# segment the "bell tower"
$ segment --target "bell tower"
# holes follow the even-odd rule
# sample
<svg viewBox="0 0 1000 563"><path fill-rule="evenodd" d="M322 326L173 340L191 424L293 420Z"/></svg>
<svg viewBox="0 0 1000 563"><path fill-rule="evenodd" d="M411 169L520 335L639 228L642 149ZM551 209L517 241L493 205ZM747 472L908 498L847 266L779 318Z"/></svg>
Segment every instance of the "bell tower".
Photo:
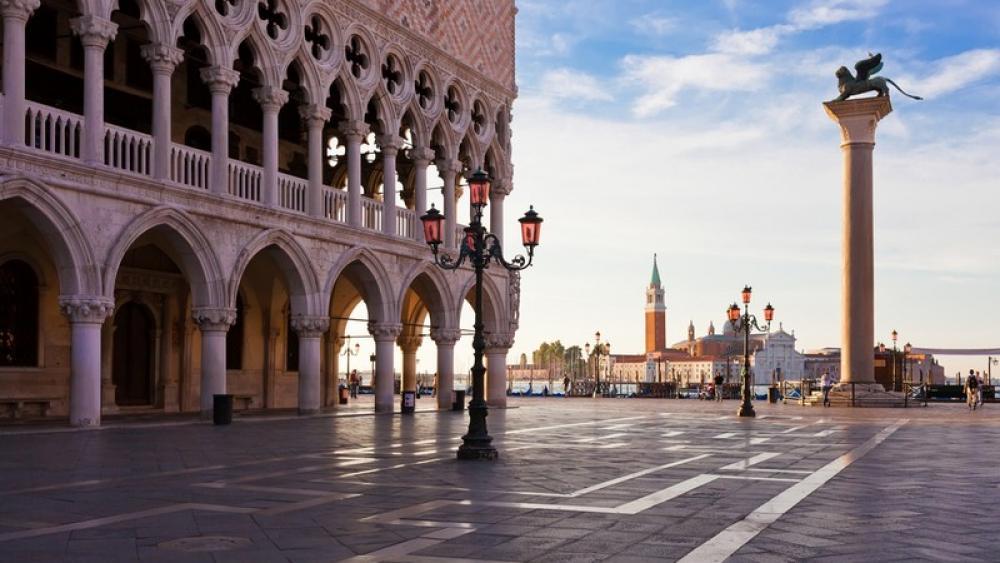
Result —
<svg viewBox="0 0 1000 563"><path fill-rule="evenodd" d="M651 280L646 291L645 322L646 341L646 353L666 350L666 317L665 292L662 287L655 254Z"/></svg>

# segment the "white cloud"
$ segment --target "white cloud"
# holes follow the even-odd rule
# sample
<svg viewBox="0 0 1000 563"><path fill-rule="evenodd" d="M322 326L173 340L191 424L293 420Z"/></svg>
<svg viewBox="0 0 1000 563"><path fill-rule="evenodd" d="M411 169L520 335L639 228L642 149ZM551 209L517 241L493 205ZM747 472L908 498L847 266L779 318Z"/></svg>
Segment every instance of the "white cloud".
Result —
<svg viewBox="0 0 1000 563"><path fill-rule="evenodd" d="M667 17L651 14L647 14L640 17L630 20L629 24L640 33L656 36L663 36L668 34L677 29L678 25L676 18Z"/></svg>
<svg viewBox="0 0 1000 563"><path fill-rule="evenodd" d="M626 80L639 84L645 93L638 97L632 110L637 116L645 117L674 106L680 93L685 89L722 92L731 91L752 91L764 85L766 65L748 62L720 52L680 57L664 56L647 56L629 55L622 60Z"/></svg>
<svg viewBox="0 0 1000 563"><path fill-rule="evenodd" d="M887 4L889 0L817 0L804 7L794 9L789 13L788 21L798 30L814 29L849 21L855 21L873 18Z"/></svg>
<svg viewBox="0 0 1000 563"><path fill-rule="evenodd" d="M595 77L585 73L564 68L547 71L541 78L540 87L545 96L550 98L586 101L608 101L614 98L606 85L599 83Z"/></svg>
<svg viewBox="0 0 1000 563"><path fill-rule="evenodd" d="M1000 73L1000 49L975 49L937 60L931 65L931 71L924 79L902 79L900 85L912 93L926 97L938 97L959 90L984 78Z"/></svg>
<svg viewBox="0 0 1000 563"><path fill-rule="evenodd" d="M773 50L781 36L790 27L786 25L775 25L777 26L765 27L746 31L734 30L724 32L716 36L713 45L713 49L718 52L742 55L756 55L768 53Z"/></svg>

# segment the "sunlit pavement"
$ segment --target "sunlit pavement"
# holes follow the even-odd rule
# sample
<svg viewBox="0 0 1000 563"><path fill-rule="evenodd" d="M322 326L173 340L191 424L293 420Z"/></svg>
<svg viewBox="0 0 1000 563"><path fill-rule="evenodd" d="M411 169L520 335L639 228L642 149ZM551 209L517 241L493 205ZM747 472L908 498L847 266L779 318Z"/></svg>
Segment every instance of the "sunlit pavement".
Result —
<svg viewBox="0 0 1000 563"><path fill-rule="evenodd" d="M1000 483L996 452L1000 444L1000 404L972 413L959 404L901 409L829 409L757 403L757 419L737 419L735 402L621 399L511 399L511 409L489 413L490 430L501 456L498 462L457 462L454 455L467 422L466 413L421 411L414 415L372 415L364 397L347 408L317 417L238 417L230 427L216 427L200 421L121 423L95 432L36 426L0 429L0 559L8 561L317 561L570 560L852 560L988 560L996 557L992 546ZM433 399L422 398L417 407L433 407Z"/></svg>

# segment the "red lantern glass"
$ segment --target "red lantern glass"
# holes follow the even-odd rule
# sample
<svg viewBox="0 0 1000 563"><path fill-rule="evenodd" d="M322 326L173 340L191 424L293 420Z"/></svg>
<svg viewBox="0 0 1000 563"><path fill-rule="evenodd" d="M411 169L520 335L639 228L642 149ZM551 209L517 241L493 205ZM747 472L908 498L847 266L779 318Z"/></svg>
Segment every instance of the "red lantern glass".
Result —
<svg viewBox="0 0 1000 563"><path fill-rule="evenodd" d="M465 244L469 251L475 251L476 247L475 231L471 227L467 227L464 229L465 235L464 240Z"/></svg>
<svg viewBox="0 0 1000 563"><path fill-rule="evenodd" d="M519 221L521 225L522 235L522 241L525 247L533 248L539 244L540 236L540 227L543 220L533 209L532 205L529 210Z"/></svg>
<svg viewBox="0 0 1000 563"><path fill-rule="evenodd" d="M767 322L772 322L774 314L774 309L769 302L764 310L764 317Z"/></svg>
<svg viewBox="0 0 1000 563"><path fill-rule="evenodd" d="M898 334L896 330L893 330L891 334L892 339L894 343L897 342L898 336Z"/></svg>
<svg viewBox="0 0 1000 563"><path fill-rule="evenodd" d="M471 175L468 181L470 192L470 196L471 204L477 206L483 206L487 205L491 188L489 177L483 170L480 169Z"/></svg>
<svg viewBox="0 0 1000 563"><path fill-rule="evenodd" d="M751 300L751 293L752 291L750 286L745 286L741 293L743 304L749 304Z"/></svg>
<svg viewBox="0 0 1000 563"><path fill-rule="evenodd" d="M880 342L878 346L880 354L881 353L885 353L886 349L886 348L885 344Z"/></svg>
<svg viewBox="0 0 1000 563"><path fill-rule="evenodd" d="M740 310L739 306L735 303L733 303L728 310L728 319L733 322L738 321L740 316Z"/></svg>
<svg viewBox="0 0 1000 563"><path fill-rule="evenodd" d="M423 224L425 240L430 246L438 245L442 243L442 235L443 225L445 218L432 204L431 209L424 215L420 218Z"/></svg>

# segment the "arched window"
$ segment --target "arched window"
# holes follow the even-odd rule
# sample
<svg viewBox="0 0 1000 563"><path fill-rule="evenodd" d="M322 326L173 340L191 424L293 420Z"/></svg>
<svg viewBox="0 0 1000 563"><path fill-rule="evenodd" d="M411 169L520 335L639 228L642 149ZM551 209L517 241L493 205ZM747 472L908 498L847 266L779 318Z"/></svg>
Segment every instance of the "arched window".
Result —
<svg viewBox="0 0 1000 563"><path fill-rule="evenodd" d="M289 305L286 315L286 328L285 332L286 338L286 361L285 370L298 372L299 367L299 342L298 335L292 330L291 323L291 313Z"/></svg>
<svg viewBox="0 0 1000 563"><path fill-rule="evenodd" d="M243 346L244 336L244 315L245 317L243 298L238 292L236 303L236 320L227 333L226 346L226 366L227 370L242 370L242 365Z"/></svg>
<svg viewBox="0 0 1000 563"><path fill-rule="evenodd" d="M0 265L0 366L38 366L38 279L32 268L26 263L20 260L11 260Z"/></svg>

